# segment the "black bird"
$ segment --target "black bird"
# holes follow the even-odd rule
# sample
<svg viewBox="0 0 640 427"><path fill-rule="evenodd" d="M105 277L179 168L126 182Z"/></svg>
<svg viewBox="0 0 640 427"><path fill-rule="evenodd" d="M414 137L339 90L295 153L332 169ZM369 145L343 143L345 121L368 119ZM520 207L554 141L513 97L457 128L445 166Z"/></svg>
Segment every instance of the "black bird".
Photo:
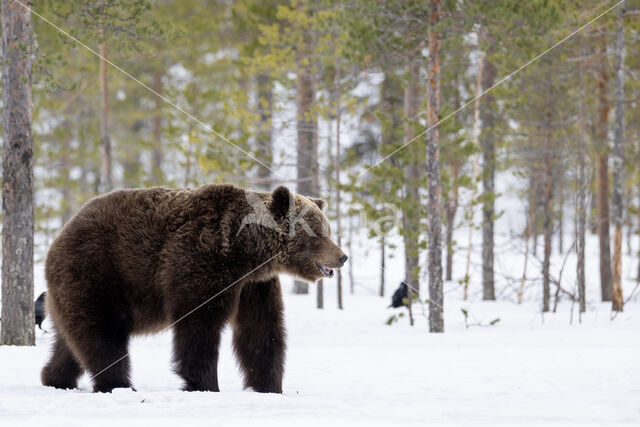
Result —
<svg viewBox="0 0 640 427"><path fill-rule="evenodd" d="M389 307L398 308L403 306L407 306L406 302L408 298L408 288L407 284L403 281L393 294L391 298L391 303Z"/></svg>
<svg viewBox="0 0 640 427"><path fill-rule="evenodd" d="M35 322L38 327L42 330L42 326L41 325L46 316L45 311L45 302L46 292L43 292L36 300L34 304L35 318Z"/></svg>

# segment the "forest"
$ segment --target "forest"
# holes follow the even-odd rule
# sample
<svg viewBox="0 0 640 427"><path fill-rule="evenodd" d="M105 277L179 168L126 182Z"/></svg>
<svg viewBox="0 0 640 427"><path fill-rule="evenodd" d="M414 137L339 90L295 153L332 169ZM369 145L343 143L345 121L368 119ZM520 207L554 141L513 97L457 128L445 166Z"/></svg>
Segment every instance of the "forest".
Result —
<svg viewBox="0 0 640 427"><path fill-rule="evenodd" d="M315 308L376 322L394 333L408 325L412 341L430 333L460 334L469 329L494 334L511 315L526 318L511 331L528 330L528 321L561 327L598 321L598 333L631 338L638 330L640 263L640 0L491 0L95 0L2 0L2 204L2 344L32 346L47 338L34 328L33 300L46 288L42 270L48 249L61 228L93 197L118 189L161 186L175 188L225 182L253 190L270 191L282 184L301 195L325 198L334 241L350 256L346 267L316 284L290 279L282 289L300 317ZM604 359L609 366L621 354L638 357L637 339ZM401 310L383 311L401 282ZM623 424L638 417L637 413L615 421ZM330 326L339 331L339 322L331 317Z"/></svg>

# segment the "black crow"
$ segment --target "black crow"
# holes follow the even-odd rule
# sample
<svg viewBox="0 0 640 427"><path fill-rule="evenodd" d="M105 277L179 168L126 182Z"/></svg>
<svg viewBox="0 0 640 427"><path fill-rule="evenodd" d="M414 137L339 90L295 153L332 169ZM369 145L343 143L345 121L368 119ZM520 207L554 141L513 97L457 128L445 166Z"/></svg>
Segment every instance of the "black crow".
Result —
<svg viewBox="0 0 640 427"><path fill-rule="evenodd" d="M45 302L46 292L42 292L36 300L34 304L35 318L35 322L38 327L42 330L42 326L41 325L46 316L45 311Z"/></svg>
<svg viewBox="0 0 640 427"><path fill-rule="evenodd" d="M389 307L398 308L403 306L407 306L408 288L407 284L403 281L393 294L391 299L391 303Z"/></svg>

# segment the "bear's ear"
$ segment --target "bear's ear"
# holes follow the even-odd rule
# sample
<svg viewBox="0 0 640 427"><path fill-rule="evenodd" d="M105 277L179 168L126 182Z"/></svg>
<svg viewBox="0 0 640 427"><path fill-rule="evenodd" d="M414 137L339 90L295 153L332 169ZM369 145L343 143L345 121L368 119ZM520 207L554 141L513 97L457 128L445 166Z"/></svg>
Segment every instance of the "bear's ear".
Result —
<svg viewBox="0 0 640 427"><path fill-rule="evenodd" d="M326 208L326 204L325 200L318 198L308 197L311 201L317 205L320 210L324 210L325 206Z"/></svg>
<svg viewBox="0 0 640 427"><path fill-rule="evenodd" d="M284 186L279 186L273 191L271 196L270 211L275 215L279 217L285 216L289 210L290 204L292 198L292 194L288 188Z"/></svg>

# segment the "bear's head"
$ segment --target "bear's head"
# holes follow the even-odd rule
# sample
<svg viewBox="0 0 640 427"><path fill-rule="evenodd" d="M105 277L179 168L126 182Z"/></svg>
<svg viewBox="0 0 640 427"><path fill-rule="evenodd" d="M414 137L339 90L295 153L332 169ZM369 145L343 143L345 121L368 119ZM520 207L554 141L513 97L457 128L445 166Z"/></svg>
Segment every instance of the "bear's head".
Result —
<svg viewBox="0 0 640 427"><path fill-rule="evenodd" d="M332 277L335 269L341 268L347 260L347 255L330 239L330 226L327 218L322 211L326 204L324 200L291 193L286 187L280 186L272 192L269 204L269 211L279 226L284 242L284 250L282 256L282 267L284 271L305 280L314 282L324 277Z"/></svg>

